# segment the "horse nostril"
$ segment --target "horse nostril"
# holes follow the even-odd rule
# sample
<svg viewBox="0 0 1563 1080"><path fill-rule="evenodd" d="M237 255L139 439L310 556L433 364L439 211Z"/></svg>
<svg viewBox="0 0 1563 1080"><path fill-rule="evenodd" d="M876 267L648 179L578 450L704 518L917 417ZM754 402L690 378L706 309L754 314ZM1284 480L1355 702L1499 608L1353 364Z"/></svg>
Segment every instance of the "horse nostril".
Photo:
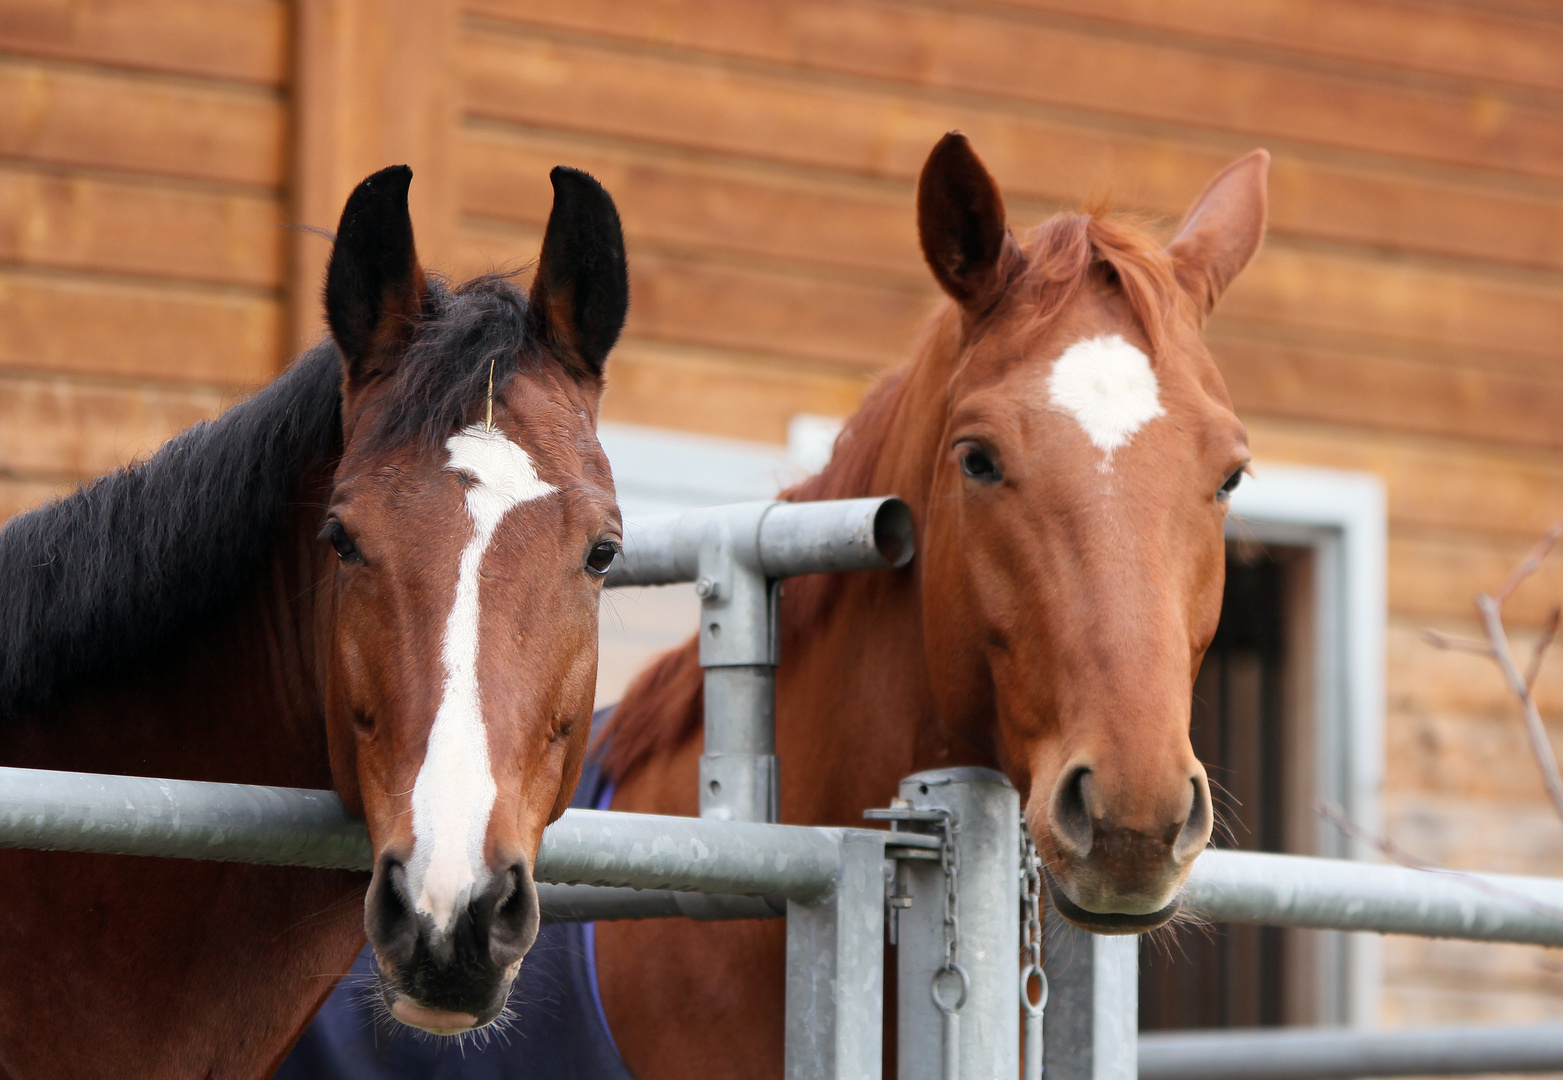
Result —
<svg viewBox="0 0 1563 1080"><path fill-rule="evenodd" d="M532 946L538 932L540 912L535 885L529 867L525 861L520 861L500 876L479 902L486 907L486 918L479 917L479 924L487 923L491 958L496 967L503 969L520 960Z"/></svg>
<svg viewBox="0 0 1563 1080"><path fill-rule="evenodd" d="M1195 777L1190 780L1193 790L1189 810L1173 844L1173 857L1180 862L1196 856L1208 843L1213 824L1213 808L1207 782L1202 782L1203 777Z"/></svg>
<svg viewBox="0 0 1563 1080"><path fill-rule="evenodd" d="M1091 769L1082 766L1072 771L1055 789L1050 816L1050 828L1060 853L1078 859L1084 859L1091 853L1094 835L1090 804L1092 793Z"/></svg>
<svg viewBox="0 0 1563 1080"><path fill-rule="evenodd" d="M397 967L411 962L417 945L418 925L408 893L405 866L398 860L386 856L374 876L366 902L366 933L380 958Z"/></svg>

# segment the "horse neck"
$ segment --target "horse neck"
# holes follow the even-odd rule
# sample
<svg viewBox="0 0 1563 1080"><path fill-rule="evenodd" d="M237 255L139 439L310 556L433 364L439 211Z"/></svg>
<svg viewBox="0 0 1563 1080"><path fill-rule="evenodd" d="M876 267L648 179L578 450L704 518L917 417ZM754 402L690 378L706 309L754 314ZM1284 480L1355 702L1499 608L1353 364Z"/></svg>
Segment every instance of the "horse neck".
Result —
<svg viewBox="0 0 1563 1080"><path fill-rule="evenodd" d="M895 794L899 779L914 771L954 762L956 753L937 721L928 687L919 561L905 569L802 579L795 585L796 602L783 605L783 664L778 673L778 738L783 764L784 821L859 824L863 807L883 805ZM919 526L927 519L930 489L945 424L948 389L961 353L960 313L947 308L931 325L917 360L882 385L851 422L830 468L795 494L809 499L896 495L907 501Z"/></svg>
<svg viewBox="0 0 1563 1080"><path fill-rule="evenodd" d="M9 905L0 947L15 978L0 996L0 1016L47 1015L52 1019L34 1031L0 1019L0 1058L70 1063L67 1074L117 1075L126 1060L171 1080L204 1076L269 1076L363 944L362 900L367 874L175 859L136 859L0 851L0 878L25 883L20 901ZM2 732L0 763L25 767L314 788L330 787L317 651L331 616L321 595L320 491L301 490L263 567L235 605L129 676L99 684ZM67 977L81 988L62 997L32 990ZM61 1030L81 1033L66 1049L58 1045ZM150 989L125 998L124 986ZM58 1072L44 1063L36 1075Z"/></svg>
<svg viewBox="0 0 1563 1080"><path fill-rule="evenodd" d="M259 572L234 605L166 651L157 661L96 685L28 719L11 741L10 763L35 767L316 788L331 787L323 714L322 664L317 651L329 631L331 613L317 585L323 575L321 545L315 537L321 523L322 477L316 472L299 482L283 528Z"/></svg>

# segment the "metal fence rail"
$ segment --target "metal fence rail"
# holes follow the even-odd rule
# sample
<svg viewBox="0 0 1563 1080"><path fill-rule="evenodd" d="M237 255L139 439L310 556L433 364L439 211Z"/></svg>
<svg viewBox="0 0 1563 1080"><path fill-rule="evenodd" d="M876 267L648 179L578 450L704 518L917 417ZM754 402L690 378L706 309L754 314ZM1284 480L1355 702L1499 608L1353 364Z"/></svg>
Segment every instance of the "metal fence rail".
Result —
<svg viewBox="0 0 1563 1080"><path fill-rule="evenodd" d="M371 870L372 854L364 823L348 816L335 792L0 767L0 847L172 857L323 868Z"/></svg>
<svg viewBox="0 0 1563 1080"><path fill-rule="evenodd" d="M364 824L348 816L333 792L8 768L0 768L0 847L155 856L361 870L372 869L371 849ZM535 871L538 881L572 885L773 896L785 900L812 901L832 892L838 876L838 851L845 835L854 831L882 845L887 834L876 830L843 830L571 809L545 832Z"/></svg>
<svg viewBox="0 0 1563 1080"><path fill-rule="evenodd" d="M867 570L904 566L912 558L914 547L911 514L905 503L894 497L867 498L796 503L772 501L726 505L626 522L623 551L610 568L606 583L610 587L629 585L662 585L692 581L714 569L708 563L715 548L728 547L726 554L747 561L766 578L774 579L803 574Z"/></svg>
<svg viewBox="0 0 1563 1080"><path fill-rule="evenodd" d="M373 864L363 823L347 816L333 792L7 768L0 768L0 846L365 870ZM808 899L831 891L840 830L571 809L546 831L535 874L539 882L616 887L620 891L588 896L580 891L547 891L555 917L579 909L581 918L650 917L699 911L704 918L746 918L783 913L786 899ZM1207 920L1563 946L1563 880L1523 876L1433 872L1339 860L1211 850L1197 860L1183 897L1189 912ZM680 906L673 892L770 897L753 903Z"/></svg>
<svg viewBox="0 0 1563 1080"><path fill-rule="evenodd" d="M1340 930L1364 930L1431 937L1563 946L1563 880L1521 876L1421 870L1359 862L1295 856L1211 850L1200 856L1183 897L1188 911L1210 921Z"/></svg>
<svg viewBox="0 0 1563 1080"><path fill-rule="evenodd" d="M1400 1031L1360 1031L1319 1028L1150 1034L1139 1037L1138 1067L1140 1080L1342 1080L1366 1076L1468 1075L1473 1073L1563 1071L1563 1024L1519 1027L1457 1027Z"/></svg>

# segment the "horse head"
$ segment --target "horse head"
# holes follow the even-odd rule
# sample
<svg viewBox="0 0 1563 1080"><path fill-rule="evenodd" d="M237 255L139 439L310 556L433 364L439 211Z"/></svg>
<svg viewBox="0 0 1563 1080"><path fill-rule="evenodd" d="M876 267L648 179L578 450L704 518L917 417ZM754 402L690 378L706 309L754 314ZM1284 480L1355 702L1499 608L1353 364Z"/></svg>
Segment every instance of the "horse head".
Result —
<svg viewBox="0 0 1563 1080"><path fill-rule="evenodd" d="M1246 435L1199 332L1213 304L1258 248L1265 224L1267 155L1262 150L1237 161L1214 179L1165 248L1134 224L1090 214L1056 216L1019 242L1008 232L1000 191L962 135L953 132L935 148L921 176L917 199L921 241L929 266L954 302L931 330L951 360L921 392L944 410L922 459L933 461L919 551L930 681L939 714L953 735L994 755L1026 794L1027 819L1050 871L1056 905L1069 919L1098 932L1134 932L1160 925L1175 913L1177 892L1212 831L1213 809L1207 776L1190 745L1191 684L1219 620L1224 576L1224 523L1230 494L1249 461Z"/></svg>
<svg viewBox="0 0 1563 1080"><path fill-rule="evenodd" d="M426 276L418 262L407 204L411 170L395 166L366 179L347 201L329 265L325 295L329 326L342 358L342 456L335 470L320 542L331 623L322 636L332 773L346 805L366 819L375 855L364 925L378 958L380 996L396 1019L438 1034L455 1034L493 1021L538 930L539 909L532 871L544 827L564 812L579 775L589 734L597 654L597 615L602 579L619 548L621 525L608 463L595 435L605 360L623 325L628 295L622 236L613 201L587 174L561 168L552 173L555 197L530 297L496 276L452 288Z"/></svg>

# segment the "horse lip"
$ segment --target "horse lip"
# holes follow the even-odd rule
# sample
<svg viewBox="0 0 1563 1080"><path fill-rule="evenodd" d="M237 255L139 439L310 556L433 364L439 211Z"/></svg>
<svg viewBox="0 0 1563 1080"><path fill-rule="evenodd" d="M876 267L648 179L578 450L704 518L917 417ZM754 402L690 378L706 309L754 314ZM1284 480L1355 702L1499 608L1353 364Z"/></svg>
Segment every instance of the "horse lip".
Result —
<svg viewBox="0 0 1563 1080"><path fill-rule="evenodd" d="M399 996L389 1005L392 1016L402 1023L436 1035L447 1036L461 1034L481 1026L478 1017L468 1013L461 1013L425 1008L404 997Z"/></svg>
<svg viewBox="0 0 1563 1080"><path fill-rule="evenodd" d="M498 1020L504 1009L511 987L511 980L505 980L496 1001L492 1005L478 1010L442 1009L422 1004L402 990L392 978L386 977L382 971L378 989L379 998L392 1017L401 1023L438 1036L456 1036L483 1028Z"/></svg>
<svg viewBox="0 0 1563 1080"><path fill-rule="evenodd" d="M1073 902L1054 879L1051 873L1044 871L1049 895L1056 910L1070 922L1097 934L1108 935L1133 935L1156 929L1166 924L1178 913L1180 901L1176 898L1159 910L1145 914L1107 913L1090 911Z"/></svg>

